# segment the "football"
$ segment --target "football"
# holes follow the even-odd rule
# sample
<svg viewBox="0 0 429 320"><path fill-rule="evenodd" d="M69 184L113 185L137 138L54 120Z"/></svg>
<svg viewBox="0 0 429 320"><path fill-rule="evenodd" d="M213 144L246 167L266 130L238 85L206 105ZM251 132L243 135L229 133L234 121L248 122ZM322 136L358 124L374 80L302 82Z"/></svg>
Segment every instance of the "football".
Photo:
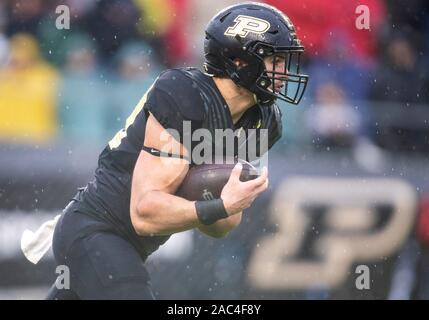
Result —
<svg viewBox="0 0 429 320"><path fill-rule="evenodd" d="M219 198L222 190L229 178L232 170L236 164L202 164L190 168L176 194L179 196L191 201L202 200L209 200ZM238 160L243 166L239 181L247 181L255 179L259 176L256 168L251 164L242 160Z"/></svg>

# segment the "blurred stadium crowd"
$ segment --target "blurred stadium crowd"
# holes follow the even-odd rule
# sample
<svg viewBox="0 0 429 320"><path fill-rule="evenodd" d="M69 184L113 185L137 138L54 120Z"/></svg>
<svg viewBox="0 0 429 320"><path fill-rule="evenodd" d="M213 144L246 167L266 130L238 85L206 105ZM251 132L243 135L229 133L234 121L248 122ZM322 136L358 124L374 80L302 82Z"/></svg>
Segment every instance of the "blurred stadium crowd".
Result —
<svg viewBox="0 0 429 320"><path fill-rule="evenodd" d="M0 275L0 287L27 285L50 285L53 275L52 260L34 270L18 251L19 236L28 217L44 221L37 214L53 215L63 208L77 187L85 184L90 177L98 153L121 127L136 104L164 68L187 66L200 67L203 61L204 26L217 11L239 0L0 0L0 214ZM429 47L429 2L422 0L341 0L331 1L309 0L265 0L285 12L291 18L306 49L304 72L310 75L307 91L300 106L283 105L284 137L273 150L273 186L285 177L296 173L336 177L344 173L358 178L373 174L384 177L394 176L410 182L420 194L417 223L390 267L379 267L384 262L376 261L373 268L381 279L388 278L390 285L379 285L383 292L369 294L371 298L429 298L429 205L428 196L429 182L427 157L429 149L429 56L425 53ZM243 294L240 288L248 252L259 246L258 235L274 234L272 227L259 227L267 223L271 201L268 196L250 212L238 233L215 245L199 236L190 263L173 261L166 267L155 264L152 277L160 290L159 297L212 298L268 297ZM70 8L70 29L56 29L56 7L65 4ZM356 28L356 8L363 4L369 7L370 30ZM350 152L358 166L338 154ZM65 145L75 157L70 160L61 148ZM82 155L75 150L81 145L88 148ZM348 295L341 289L338 297L366 297ZM416 158L402 163L399 155ZM355 289L353 280L347 284L351 292ZM308 294L300 297L326 297ZM417 237L424 245L417 245ZM286 157L281 153L291 151Z"/></svg>
<svg viewBox="0 0 429 320"><path fill-rule="evenodd" d="M9 143L49 143L62 138L78 144L88 142L103 143L122 126L125 119L136 103L162 69L188 65L201 65L204 24L219 9L237 1L155 0L33 0L29 1L7 0L0 2L0 140ZM305 71L312 76L305 100L311 108L310 116L303 119L306 125L288 130L292 140L294 136L309 132L316 147L328 145L346 147L354 143L355 138L363 134L376 139L380 133L373 121L366 121L378 104L371 104L368 109L363 101L388 102L398 106L389 108L412 114L418 106L429 102L428 57L422 53L429 45L429 21L426 2L420 0L400 1L369 0L361 2L368 6L370 15L370 30L359 30L355 23L359 1L339 0L334 3L314 0L291 1L269 0L267 2L286 12L298 28L298 33L307 50ZM416 139L411 147L406 135L415 138L414 128L399 128L394 138L382 139L389 147L414 151L427 148L427 136ZM71 16L70 29L59 30L55 26L57 5L69 6Z"/></svg>

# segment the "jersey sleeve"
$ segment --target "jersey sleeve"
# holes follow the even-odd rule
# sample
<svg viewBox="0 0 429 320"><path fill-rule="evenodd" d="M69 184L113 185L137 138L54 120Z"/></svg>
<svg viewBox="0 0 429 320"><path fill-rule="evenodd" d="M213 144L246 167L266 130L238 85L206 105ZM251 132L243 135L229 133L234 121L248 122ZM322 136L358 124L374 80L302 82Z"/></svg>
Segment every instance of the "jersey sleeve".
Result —
<svg viewBox="0 0 429 320"><path fill-rule="evenodd" d="M155 87L151 91L146 102L144 107L146 111L151 113L164 128L169 129L174 129L181 132L182 128L182 124L185 119L176 103L172 97L163 91Z"/></svg>
<svg viewBox="0 0 429 320"><path fill-rule="evenodd" d="M148 95L145 105L145 110L153 115L165 129L174 129L183 137L184 122L188 120L193 130L201 126L204 116L202 104L202 99L199 92L193 84L191 79L187 78L183 73L178 70L173 69L163 72L155 83Z"/></svg>

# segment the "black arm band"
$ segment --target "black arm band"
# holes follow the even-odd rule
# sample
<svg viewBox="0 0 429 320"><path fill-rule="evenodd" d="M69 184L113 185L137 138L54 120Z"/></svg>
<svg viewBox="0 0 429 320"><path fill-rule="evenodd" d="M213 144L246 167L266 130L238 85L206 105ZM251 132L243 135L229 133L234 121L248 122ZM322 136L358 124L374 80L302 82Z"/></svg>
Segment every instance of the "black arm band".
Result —
<svg viewBox="0 0 429 320"><path fill-rule="evenodd" d="M202 224L207 225L212 224L218 220L223 219L228 217L228 213L225 209L222 199L212 199L214 200L198 201L195 202L196 212L199 220Z"/></svg>

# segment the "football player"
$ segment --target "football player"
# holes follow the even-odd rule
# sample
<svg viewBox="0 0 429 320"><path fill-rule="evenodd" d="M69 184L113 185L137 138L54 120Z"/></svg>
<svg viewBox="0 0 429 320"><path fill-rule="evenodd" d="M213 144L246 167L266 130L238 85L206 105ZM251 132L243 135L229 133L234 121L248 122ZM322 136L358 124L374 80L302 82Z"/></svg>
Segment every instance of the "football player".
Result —
<svg viewBox="0 0 429 320"><path fill-rule="evenodd" d="M258 178L245 182L240 181L241 164L236 165L218 200L190 201L174 195L192 164L179 158L191 156L193 146L186 148L181 142L185 135L202 128L212 132L216 129L267 129L269 149L281 136L281 113L275 101L279 99L297 105L304 93L308 77L300 73L300 57L304 50L288 17L273 7L258 3L243 3L226 8L212 18L206 29L204 71L194 68L171 69L162 73L143 97L127 120L124 129L116 134L100 155L94 179L78 192L63 212L56 226L53 241L53 250L57 264L69 266L70 273L70 290L58 290L54 284L48 295L48 299L153 299L149 277L144 265L145 260L174 233L196 228L212 237L223 237L240 223L242 213L268 185L267 170L263 170ZM180 139L176 139L165 130L174 128L180 135ZM192 132L183 131L183 122L189 120ZM168 157L164 154L174 154L179 157Z"/></svg>

